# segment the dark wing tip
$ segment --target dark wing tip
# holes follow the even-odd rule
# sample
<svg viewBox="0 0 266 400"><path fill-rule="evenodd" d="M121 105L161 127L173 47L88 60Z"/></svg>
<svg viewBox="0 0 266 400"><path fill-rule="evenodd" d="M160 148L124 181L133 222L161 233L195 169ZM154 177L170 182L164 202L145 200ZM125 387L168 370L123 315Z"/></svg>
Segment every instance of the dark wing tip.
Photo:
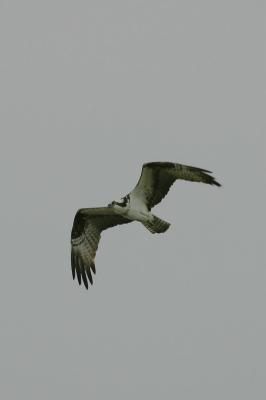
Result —
<svg viewBox="0 0 266 400"><path fill-rule="evenodd" d="M212 185L219 187L223 186L217 181L216 181L214 177L208 174L212 174L212 172L207 170L195 167L191 167L196 171L197 171L202 174L204 180L203 181L205 180L205 183Z"/></svg>
<svg viewBox="0 0 266 400"><path fill-rule="evenodd" d="M96 274L96 271L95 264L93 261L90 266L90 267L94 274Z"/></svg>
<svg viewBox="0 0 266 400"><path fill-rule="evenodd" d="M81 274L79 269L77 267L76 272L79 285L81 285Z"/></svg>
<svg viewBox="0 0 266 400"><path fill-rule="evenodd" d="M75 269L75 263L73 251L72 249L71 254L71 263L72 275L74 281L75 278L75 274L76 276Z"/></svg>
<svg viewBox="0 0 266 400"><path fill-rule="evenodd" d="M93 282L93 281L90 269L94 270L95 272L95 264L91 265L86 265L80 257L72 251L71 256L71 262L72 276L74 281L76 276L79 284L80 286L83 283L86 289L88 290L88 279L90 283L92 286Z"/></svg>
<svg viewBox="0 0 266 400"><path fill-rule="evenodd" d="M72 275L74 281L75 279L75 268L72 264L71 268L72 270Z"/></svg>
<svg viewBox="0 0 266 400"><path fill-rule="evenodd" d="M88 291L88 284L87 277L83 264L81 267L82 278L84 285Z"/></svg>
<svg viewBox="0 0 266 400"><path fill-rule="evenodd" d="M213 177L209 175L204 175L207 177L206 182L207 184L214 185L218 187L219 187L223 186L218 182Z"/></svg>
<svg viewBox="0 0 266 400"><path fill-rule="evenodd" d="M218 182L215 180L211 183L214 185L218 187L219 187L223 186Z"/></svg>
<svg viewBox="0 0 266 400"><path fill-rule="evenodd" d="M87 276L91 284L92 285L93 285L93 281L90 269L91 267L92 266L87 266L86 271Z"/></svg>

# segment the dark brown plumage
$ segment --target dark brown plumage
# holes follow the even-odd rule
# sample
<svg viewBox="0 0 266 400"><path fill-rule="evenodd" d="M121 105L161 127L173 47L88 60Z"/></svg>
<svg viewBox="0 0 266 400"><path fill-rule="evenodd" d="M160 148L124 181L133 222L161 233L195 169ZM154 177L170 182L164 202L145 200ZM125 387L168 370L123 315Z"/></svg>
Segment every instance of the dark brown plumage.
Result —
<svg viewBox="0 0 266 400"><path fill-rule="evenodd" d="M140 178L135 188L132 192L139 196L145 197L145 201L149 210L157 204L164 198L175 181L179 179L183 180L206 183L211 185L222 186L210 174L211 172L207 170L195 167L169 162L151 162L143 165Z"/></svg>
<svg viewBox="0 0 266 400"><path fill-rule="evenodd" d="M133 222L119 215L115 214L113 210L107 207L103 207L101 208L86 208L78 210L75 216L71 236L71 243L72 247L71 254L72 275L74 280L76 275L80 285L82 280L86 288L88 288L88 280L93 285L93 280L91 271L95 274L96 272L94 260L100 239L102 231L117 225Z"/></svg>

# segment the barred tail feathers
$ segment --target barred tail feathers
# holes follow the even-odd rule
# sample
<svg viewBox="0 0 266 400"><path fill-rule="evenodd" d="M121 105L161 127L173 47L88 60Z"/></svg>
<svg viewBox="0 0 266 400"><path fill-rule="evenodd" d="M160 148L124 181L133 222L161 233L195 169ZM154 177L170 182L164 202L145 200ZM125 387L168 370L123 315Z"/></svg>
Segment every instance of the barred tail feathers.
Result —
<svg viewBox="0 0 266 400"><path fill-rule="evenodd" d="M142 224L152 233L162 233L166 231L167 231L170 226L170 223L167 222L154 215L152 221L146 222Z"/></svg>

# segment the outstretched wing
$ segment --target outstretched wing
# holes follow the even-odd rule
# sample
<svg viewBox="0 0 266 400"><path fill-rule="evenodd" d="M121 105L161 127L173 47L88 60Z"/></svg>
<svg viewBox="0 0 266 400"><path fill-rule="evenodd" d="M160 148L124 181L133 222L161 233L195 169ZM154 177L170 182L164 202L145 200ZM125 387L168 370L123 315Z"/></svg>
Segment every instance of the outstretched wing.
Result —
<svg viewBox="0 0 266 400"><path fill-rule="evenodd" d="M190 166L168 162L151 162L143 165L141 175L139 180L131 195L139 198L146 204L149 210L161 201L165 197L175 180L179 179L197 182L201 182L218 186L222 186L210 175L210 171Z"/></svg>
<svg viewBox="0 0 266 400"><path fill-rule="evenodd" d="M75 216L71 236L71 261L73 280L76 274L79 284L83 281L84 285L88 290L88 279L92 285L93 283L91 270L94 274L96 273L94 260L100 239L102 231L117 225L128 223L131 221L115 213L112 208L103 207L101 208L86 208L78 210Z"/></svg>

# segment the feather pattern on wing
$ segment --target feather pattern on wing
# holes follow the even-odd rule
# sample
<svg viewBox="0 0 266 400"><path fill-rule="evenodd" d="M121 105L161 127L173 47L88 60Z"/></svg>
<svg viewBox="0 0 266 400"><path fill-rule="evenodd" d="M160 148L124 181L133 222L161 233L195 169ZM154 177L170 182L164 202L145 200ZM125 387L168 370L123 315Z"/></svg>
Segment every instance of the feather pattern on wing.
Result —
<svg viewBox="0 0 266 400"><path fill-rule="evenodd" d="M145 202L149 211L165 197L173 183L178 179L190 181L206 183L212 185L221 186L210 174L211 172L203 169L171 162L151 162L143 165L140 178L135 188L131 193L132 195L141 199Z"/></svg>
<svg viewBox="0 0 266 400"><path fill-rule="evenodd" d="M116 214L112 208L104 207L99 208L86 208L78 210L75 216L71 236L71 262L73 279L77 276L79 284L83 283L88 290L88 280L92 285L93 283L91 270L94 274L96 273L94 260L102 232L104 230L118 225L132 222L131 220L127 219L120 215Z"/></svg>

